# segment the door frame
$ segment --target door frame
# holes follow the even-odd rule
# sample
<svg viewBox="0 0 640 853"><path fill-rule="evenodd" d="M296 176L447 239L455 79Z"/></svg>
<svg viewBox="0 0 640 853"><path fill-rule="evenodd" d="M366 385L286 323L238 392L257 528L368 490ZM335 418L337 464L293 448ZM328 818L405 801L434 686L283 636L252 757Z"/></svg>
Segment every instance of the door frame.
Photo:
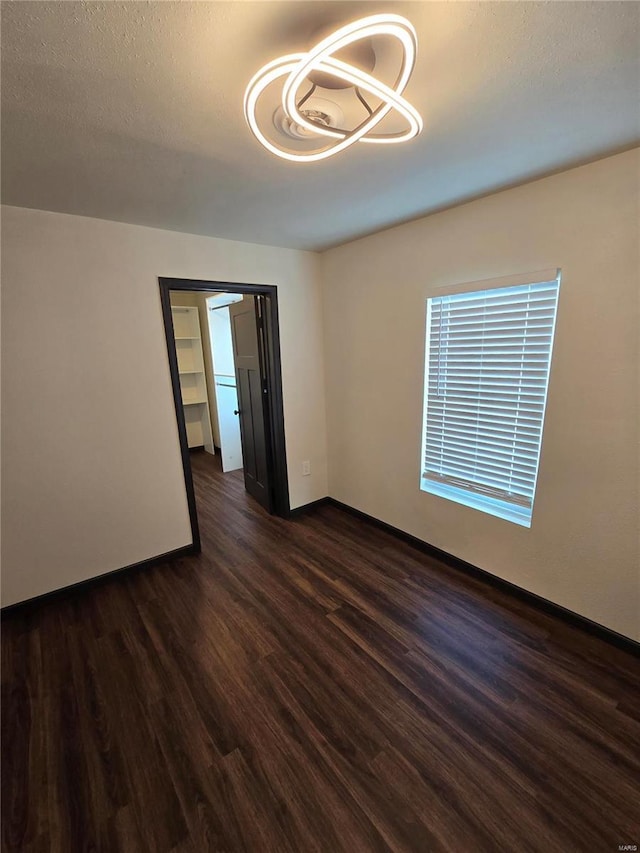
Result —
<svg viewBox="0 0 640 853"><path fill-rule="evenodd" d="M194 551L199 552L201 548L195 496L180 385L170 297L170 291L223 292L265 296L264 332L266 356L267 418L266 428L267 438L267 462L274 514L287 519L291 514L289 498L283 403L277 285L245 284L206 280L158 277L160 295L179 439Z"/></svg>

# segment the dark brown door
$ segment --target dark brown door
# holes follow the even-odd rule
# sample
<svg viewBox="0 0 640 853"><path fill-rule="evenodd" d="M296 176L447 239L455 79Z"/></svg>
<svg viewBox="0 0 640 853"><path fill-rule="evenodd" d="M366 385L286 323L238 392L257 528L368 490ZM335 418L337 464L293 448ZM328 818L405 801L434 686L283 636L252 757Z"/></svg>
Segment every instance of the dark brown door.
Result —
<svg viewBox="0 0 640 853"><path fill-rule="evenodd" d="M271 491L269 480L268 449L266 430L266 401L267 387L264 366L264 334L262 320L264 313L263 296L244 295L242 301L231 305L229 309L230 313L238 399L238 410L243 458L245 489L271 513L272 508Z"/></svg>

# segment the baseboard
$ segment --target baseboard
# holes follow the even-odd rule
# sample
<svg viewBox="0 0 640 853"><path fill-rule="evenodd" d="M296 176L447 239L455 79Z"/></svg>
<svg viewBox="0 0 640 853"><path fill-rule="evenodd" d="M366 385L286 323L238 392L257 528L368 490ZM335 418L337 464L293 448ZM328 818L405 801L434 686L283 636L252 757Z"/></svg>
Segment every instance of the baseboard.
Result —
<svg viewBox="0 0 640 853"><path fill-rule="evenodd" d="M294 519L300 517L314 511L324 505L331 503L332 499L328 497L324 497L317 500L289 510L288 519Z"/></svg>
<svg viewBox="0 0 640 853"><path fill-rule="evenodd" d="M581 615L512 583L496 576L393 526L333 498L328 498L320 502L333 506L390 534L402 541L451 567L467 574L524 601L534 607L558 618L628 652L640 657L640 643Z"/></svg>
<svg viewBox="0 0 640 853"><path fill-rule="evenodd" d="M18 612L22 612L50 601L62 598L99 585L108 581L119 575L148 568L180 557L194 555L199 550L192 544L171 551L146 560L93 577L1 608L0 613L2 619Z"/></svg>
<svg viewBox="0 0 640 853"><path fill-rule="evenodd" d="M405 543L453 568L469 575L524 601L532 606L630 653L640 658L640 643L579 614L475 566L447 552L347 504L330 497L324 497L291 510L288 517L293 520L328 505L334 507L386 532ZM199 549L192 544L122 568L1 608L0 613L3 618L51 600L69 595L80 590L97 586L121 574L152 567L160 563L197 553Z"/></svg>

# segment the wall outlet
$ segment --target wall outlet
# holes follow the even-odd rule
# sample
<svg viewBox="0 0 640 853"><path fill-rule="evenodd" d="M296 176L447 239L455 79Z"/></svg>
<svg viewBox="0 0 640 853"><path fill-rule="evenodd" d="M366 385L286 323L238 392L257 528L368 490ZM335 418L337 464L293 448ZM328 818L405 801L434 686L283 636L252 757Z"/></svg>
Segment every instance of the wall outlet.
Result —
<svg viewBox="0 0 640 853"><path fill-rule="evenodd" d="M302 462L302 476L306 476L311 474L311 467L310 462L311 461L307 460Z"/></svg>

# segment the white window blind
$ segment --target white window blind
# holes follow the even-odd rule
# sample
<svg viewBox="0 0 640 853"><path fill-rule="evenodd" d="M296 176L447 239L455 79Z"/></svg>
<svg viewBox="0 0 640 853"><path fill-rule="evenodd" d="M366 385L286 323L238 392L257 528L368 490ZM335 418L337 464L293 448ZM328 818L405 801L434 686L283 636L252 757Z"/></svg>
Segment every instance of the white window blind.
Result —
<svg viewBox="0 0 640 853"><path fill-rule="evenodd" d="M530 527L536 486L560 278L551 280L436 296L427 300L427 332L422 489Z"/></svg>

